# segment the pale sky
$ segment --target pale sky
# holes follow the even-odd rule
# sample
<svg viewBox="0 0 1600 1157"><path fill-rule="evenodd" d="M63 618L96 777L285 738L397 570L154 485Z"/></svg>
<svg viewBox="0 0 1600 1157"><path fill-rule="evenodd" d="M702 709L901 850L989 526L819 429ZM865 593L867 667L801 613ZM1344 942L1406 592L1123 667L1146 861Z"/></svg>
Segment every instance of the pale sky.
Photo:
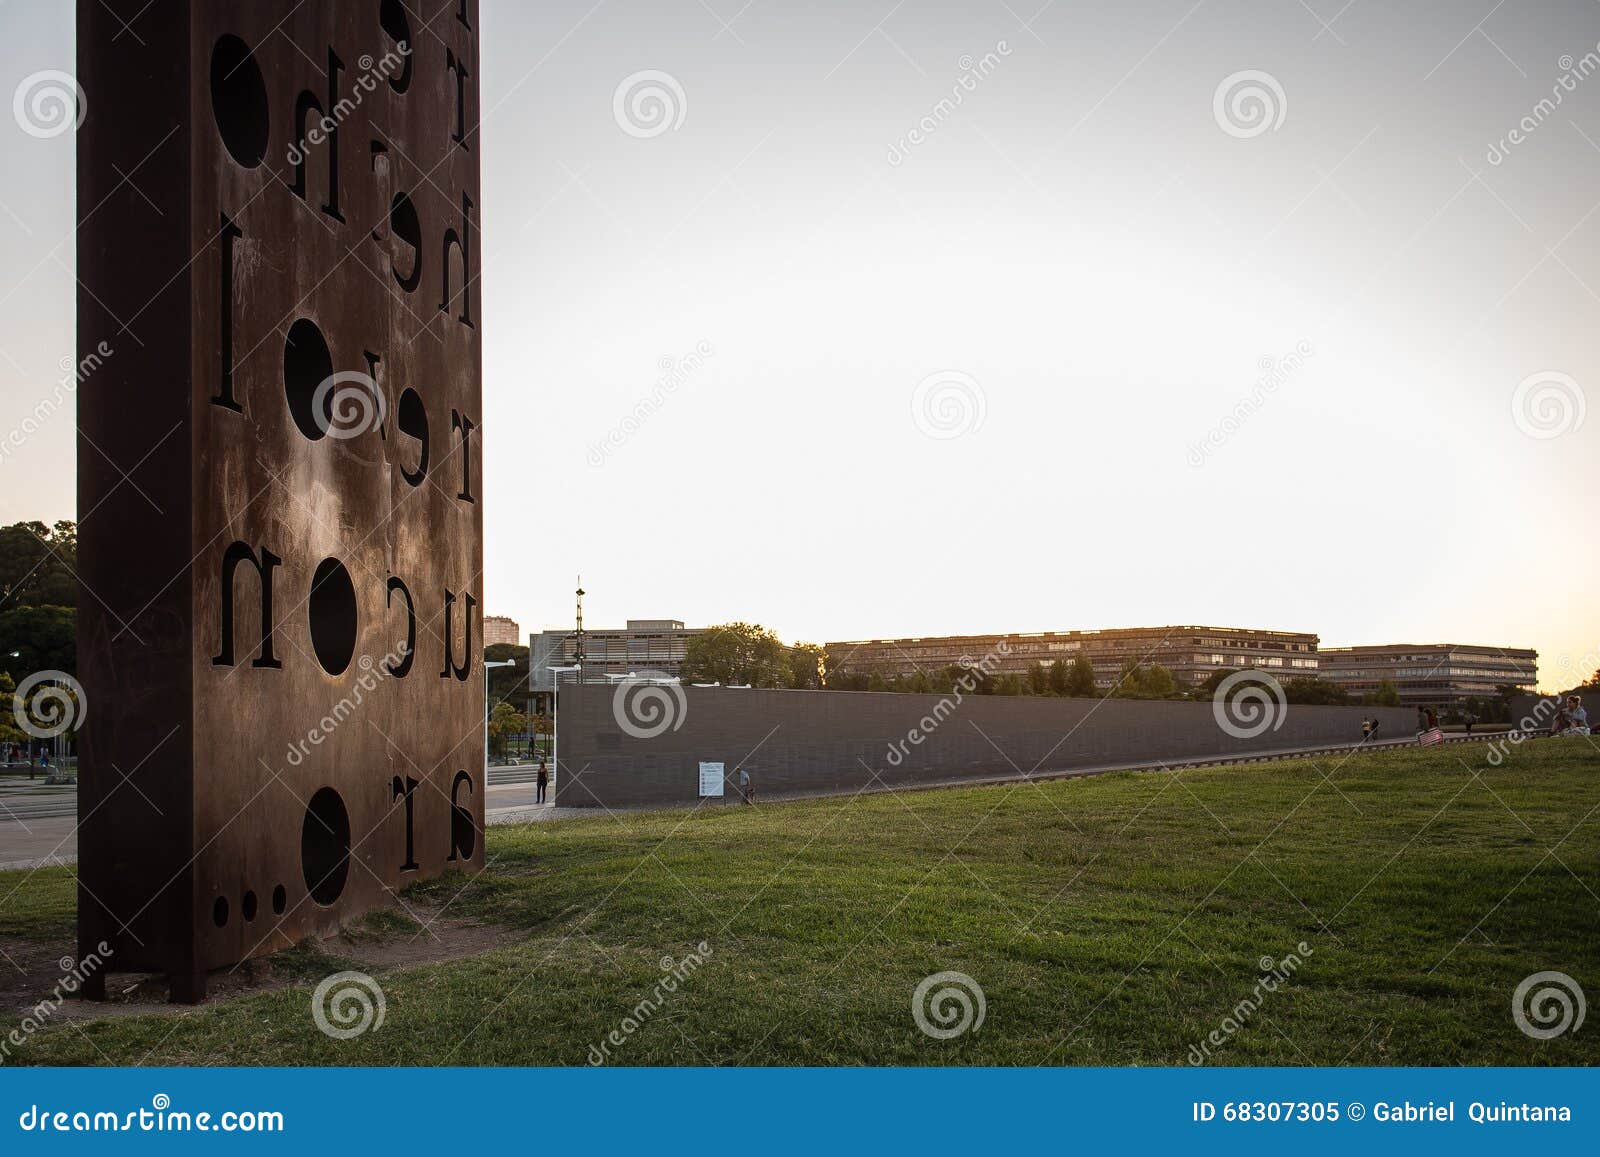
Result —
<svg viewBox="0 0 1600 1157"><path fill-rule="evenodd" d="M1600 600L1595 597L1600 385L1600 4L1471 2L896 0L482 0L483 297L487 607L532 629L571 624L573 579L582 572L591 626L635 618L760 621L792 640L1189 623L1315 630L1325 645L1438 640L1539 648L1542 684L1565 687L1600 664ZM11 119L0 123L0 441L49 393L73 344L73 138L29 136ZM0 457L0 522L71 517L74 430L63 412ZM10 0L0 8L0 80L9 94L34 72L73 69L71 4ZM694 356L693 368L662 389L662 365ZM120 98L82 78L86 101Z"/></svg>

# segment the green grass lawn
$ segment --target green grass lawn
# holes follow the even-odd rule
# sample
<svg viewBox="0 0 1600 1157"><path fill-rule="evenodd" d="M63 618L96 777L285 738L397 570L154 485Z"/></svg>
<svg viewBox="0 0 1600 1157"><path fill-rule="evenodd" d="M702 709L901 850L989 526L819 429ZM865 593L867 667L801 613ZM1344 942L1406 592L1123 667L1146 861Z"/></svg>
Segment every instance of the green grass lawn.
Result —
<svg viewBox="0 0 1600 1157"><path fill-rule="evenodd" d="M435 881L405 897L517 930L514 942L465 959L378 972L388 1005L382 1028L345 1042L324 1036L309 1014L314 976L338 960L299 948L299 984L210 1004L180 1016L113 1017L50 1027L33 1037L13 1061L55 1063L264 1064L581 1064L616 1029L613 1064L1179 1064L1256 989L1262 958L1301 957L1297 970L1212 1051L1217 1064L1591 1064L1600 1061L1600 1020L1550 1041L1531 1040L1512 1022L1512 993L1526 975L1555 969L1600 995L1600 750L1577 740L1531 742L1490 768L1483 746L1051 782L595 818L490 830L486 874ZM987 1000L982 1027L946 1041L927 1037L912 1020L912 992L924 977L951 969L971 976ZM68 872L41 871L0 910L0 937L64 937L73 917ZM704 940L711 955L629 1033L622 1023L657 988L664 956L679 960ZM0 874L0 896L13 890L17 874Z"/></svg>

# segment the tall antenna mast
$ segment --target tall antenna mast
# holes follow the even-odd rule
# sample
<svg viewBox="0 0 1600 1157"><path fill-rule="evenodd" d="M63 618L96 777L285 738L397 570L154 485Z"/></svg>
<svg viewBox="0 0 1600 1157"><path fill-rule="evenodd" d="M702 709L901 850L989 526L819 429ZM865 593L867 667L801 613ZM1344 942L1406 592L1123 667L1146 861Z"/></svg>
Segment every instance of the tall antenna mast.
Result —
<svg viewBox="0 0 1600 1157"><path fill-rule="evenodd" d="M576 664L578 668L578 680L581 684L583 677L584 649L583 605L582 601L585 593L582 586L580 573L576 593Z"/></svg>

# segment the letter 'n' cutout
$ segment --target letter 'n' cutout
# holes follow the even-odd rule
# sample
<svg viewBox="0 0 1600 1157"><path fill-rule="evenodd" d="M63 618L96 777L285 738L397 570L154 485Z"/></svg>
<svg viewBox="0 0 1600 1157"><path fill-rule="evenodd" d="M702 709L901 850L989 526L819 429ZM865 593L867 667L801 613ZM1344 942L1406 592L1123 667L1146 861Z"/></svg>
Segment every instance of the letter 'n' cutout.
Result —
<svg viewBox="0 0 1600 1157"><path fill-rule="evenodd" d="M213 665L234 666L234 574L240 562L247 561L256 569L260 585L260 642L258 652L251 665L260 668L281 669L282 664L274 655L272 648L273 616L272 572L283 560L263 546L259 561L250 546L242 541L234 541L224 552L220 581L220 630L221 640L219 653L212 658Z"/></svg>
<svg viewBox="0 0 1600 1157"><path fill-rule="evenodd" d="M415 871L419 867L414 854L414 838L415 834L414 813L414 793L420 782L409 777L394 776L392 782L393 799L404 799L405 829L406 844L405 851L405 862L400 866L400 871Z"/></svg>
<svg viewBox="0 0 1600 1157"><path fill-rule="evenodd" d="M453 613L456 600L456 595L447 588L444 592L445 600L444 644L445 652L445 665L439 677L447 678L453 674L457 680L465 681L471 668L472 660L472 613L477 601L470 593L463 593L462 598L465 607L463 629L463 661L458 667L453 660L453 646L454 640Z"/></svg>
<svg viewBox="0 0 1600 1157"><path fill-rule="evenodd" d="M243 235L241 229L225 214L220 215L219 250L220 262L219 339L220 369L218 393L209 400L214 404L236 412L242 412L242 407L235 398L233 392L233 310L234 242Z"/></svg>
<svg viewBox="0 0 1600 1157"><path fill-rule="evenodd" d="M462 228L459 234L453 227L445 229L441 266L442 294L438 309L442 312L448 312L452 295L450 289L450 261L452 245L458 250L461 256L462 277L461 290L462 305L458 320L470 328L474 328L471 313L471 229L470 214L474 204L464 191L462 197Z"/></svg>
<svg viewBox="0 0 1600 1157"><path fill-rule="evenodd" d="M476 828L471 811L459 802L459 791L463 784L468 788L469 796L472 788L472 777L464 770L459 770L453 781L451 791L451 850L447 860L452 863L462 859L471 860L476 846Z"/></svg>
<svg viewBox="0 0 1600 1157"><path fill-rule="evenodd" d="M396 576L392 576L387 580L385 602L386 608L391 605L394 592L398 591L404 599L407 619L407 636L404 647L404 658L397 664L385 662L385 668L394 677L403 678L410 672L415 656L416 630L416 618L413 599L403 580Z"/></svg>
<svg viewBox="0 0 1600 1157"><path fill-rule="evenodd" d="M476 428L472 420L456 410L452 408L451 417L452 431L459 431L461 436L462 485L456 497L461 500L471 503L475 502L471 489L470 440L471 432Z"/></svg>

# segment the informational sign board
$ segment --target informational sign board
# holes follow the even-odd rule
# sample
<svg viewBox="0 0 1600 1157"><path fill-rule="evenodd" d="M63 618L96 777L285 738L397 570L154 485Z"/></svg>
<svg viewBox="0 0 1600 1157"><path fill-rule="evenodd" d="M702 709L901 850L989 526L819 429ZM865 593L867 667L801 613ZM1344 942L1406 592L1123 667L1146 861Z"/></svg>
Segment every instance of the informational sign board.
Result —
<svg viewBox="0 0 1600 1157"><path fill-rule="evenodd" d="M85 102L78 137L78 340L84 365L79 388L80 674L89 706L81 738L80 945L109 944L111 969L168 972L175 1000L201 999L208 971L330 932L421 878L483 866L482 486L478 12L477 0L264 0L253 2L78 0L78 79Z"/></svg>
<svg viewBox="0 0 1600 1157"><path fill-rule="evenodd" d="M724 797L725 789L725 764L721 762L699 762L699 797Z"/></svg>

